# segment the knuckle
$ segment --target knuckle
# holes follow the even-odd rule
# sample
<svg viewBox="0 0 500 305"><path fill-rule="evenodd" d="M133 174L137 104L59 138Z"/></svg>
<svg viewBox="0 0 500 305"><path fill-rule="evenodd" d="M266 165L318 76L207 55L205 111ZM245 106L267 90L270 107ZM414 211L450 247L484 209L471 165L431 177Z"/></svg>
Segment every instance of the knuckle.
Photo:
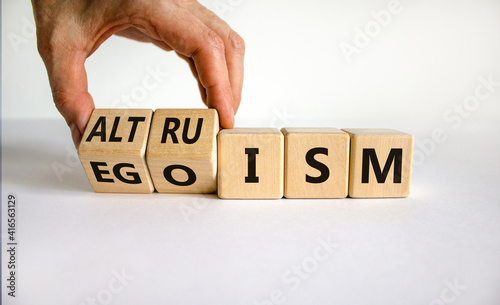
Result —
<svg viewBox="0 0 500 305"><path fill-rule="evenodd" d="M70 94L62 90L54 88L52 92L52 96L57 109L61 112L64 112L70 102Z"/></svg>
<svg viewBox="0 0 500 305"><path fill-rule="evenodd" d="M208 45L213 51L217 53L224 54L225 52L225 45L223 39L213 31L208 31L207 36L207 41Z"/></svg>
<svg viewBox="0 0 500 305"><path fill-rule="evenodd" d="M243 54L244 54L245 50L245 42L243 38L233 30L231 30L228 37L229 42L232 48L233 49L237 52Z"/></svg>
<svg viewBox="0 0 500 305"><path fill-rule="evenodd" d="M42 59L47 60L51 60L57 52L61 47L62 45L60 41L59 34L55 31L51 31L51 33L46 33L38 36L37 41L37 48L38 52Z"/></svg>
<svg viewBox="0 0 500 305"><path fill-rule="evenodd" d="M38 33L37 38L37 49L40 56L44 59L49 58L53 51L53 48L50 42L51 41L50 36L46 35L41 35L43 34Z"/></svg>
<svg viewBox="0 0 500 305"><path fill-rule="evenodd" d="M43 27L37 28L37 49L40 56L45 60L49 60L59 53L68 51L70 52L78 50L84 50L86 47L86 41L85 37L82 33L80 28L76 27L72 24L65 23L62 21L55 21L51 24Z"/></svg>

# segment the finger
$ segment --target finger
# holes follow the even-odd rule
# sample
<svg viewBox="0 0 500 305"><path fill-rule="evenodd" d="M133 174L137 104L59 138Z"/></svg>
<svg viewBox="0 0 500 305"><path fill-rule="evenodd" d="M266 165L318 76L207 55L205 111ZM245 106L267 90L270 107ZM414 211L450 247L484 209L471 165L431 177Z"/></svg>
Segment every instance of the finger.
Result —
<svg viewBox="0 0 500 305"><path fill-rule="evenodd" d="M174 49L177 52L187 57L192 58L201 84L205 89L207 96L207 106L216 109L219 115L222 128L232 128L234 125L234 118L233 97L225 57L224 43L218 35L197 18L186 10L177 6L171 6L166 5L159 9L157 7L148 14L150 19L151 24L157 31L159 38Z"/></svg>
<svg viewBox="0 0 500 305"><path fill-rule="evenodd" d="M245 43L243 39L234 31L230 27L228 24L211 11L200 4L191 12L196 16L206 25L215 32L223 39L225 47L225 54L230 82L233 95L233 106L235 113L236 113L241 101L244 73L244 65Z"/></svg>
<svg viewBox="0 0 500 305"><path fill-rule="evenodd" d="M56 107L65 119L72 132L72 137L75 145L78 149L83 134L94 107L94 103L92 98L88 91L88 86L86 73L84 65L86 54L83 52L71 51L70 49L60 48L50 53L42 55L46 66L53 96Z"/></svg>

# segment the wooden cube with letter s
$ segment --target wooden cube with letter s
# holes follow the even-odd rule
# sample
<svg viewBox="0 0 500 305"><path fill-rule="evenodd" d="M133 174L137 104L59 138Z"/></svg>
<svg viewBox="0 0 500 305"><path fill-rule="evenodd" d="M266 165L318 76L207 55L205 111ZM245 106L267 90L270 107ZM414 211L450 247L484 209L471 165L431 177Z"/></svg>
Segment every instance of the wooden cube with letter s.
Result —
<svg viewBox="0 0 500 305"><path fill-rule="evenodd" d="M349 162L349 138L348 134L335 128L282 128L285 140L285 172L284 195L287 198L345 198L347 194Z"/></svg>
<svg viewBox="0 0 500 305"><path fill-rule="evenodd" d="M95 192L128 193L152 193L154 189L145 158L146 148L153 111L149 109L95 109L91 116L79 147L78 154L85 171Z"/></svg>

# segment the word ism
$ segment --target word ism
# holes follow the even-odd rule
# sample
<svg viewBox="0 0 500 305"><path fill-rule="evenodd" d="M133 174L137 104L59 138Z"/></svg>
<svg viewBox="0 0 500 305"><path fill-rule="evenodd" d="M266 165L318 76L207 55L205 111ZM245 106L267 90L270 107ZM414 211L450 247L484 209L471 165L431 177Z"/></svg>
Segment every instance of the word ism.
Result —
<svg viewBox="0 0 500 305"><path fill-rule="evenodd" d="M387 129L287 128L239 128L219 130L219 119L215 109L159 109L155 111L148 109L95 109L90 119L79 149L79 157L95 192L132 193L150 193L154 191L161 193L217 193L220 198L237 199L319 198L344 198L348 196L355 198L406 197L410 192L414 137L403 132Z"/></svg>

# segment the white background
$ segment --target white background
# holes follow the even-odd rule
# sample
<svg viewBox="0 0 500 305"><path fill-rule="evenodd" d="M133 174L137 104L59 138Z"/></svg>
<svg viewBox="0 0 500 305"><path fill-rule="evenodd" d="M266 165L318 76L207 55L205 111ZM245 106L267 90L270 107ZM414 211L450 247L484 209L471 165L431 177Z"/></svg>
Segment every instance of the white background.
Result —
<svg viewBox="0 0 500 305"><path fill-rule="evenodd" d="M44 66L36 51L31 8L29 1L4 0L2 6L2 225L5 229L5 198L11 191L19 197L19 296L15 301L3 295L4 304L90 304L86 299L106 295L114 271L124 271L134 277L119 293L113 293L109 304L165 303L170 304L256 304L270 298L272 291L283 291L286 304L500 304L500 210L499 173L500 87L496 87L458 121L445 120L444 115L458 119L454 109L475 95L482 78L500 81L500 1L434 1L400 0L401 11L349 62L339 47L344 43L352 44L357 31L375 21L372 13L387 9L389 1L202 1L211 9L224 2L231 10L217 12L246 40L245 79L242 104L236 118L237 126L275 126L387 127L416 135L415 167L412 194L408 199L235 201L218 200L214 195L107 195L93 193L81 166L75 161L69 131L53 105ZM86 63L90 90L98 107L202 108L197 86L185 62L150 45L112 36ZM282 280L283 274L310 260L321 239L334 239L338 247L294 288ZM159 69L170 74L153 90L125 105L122 96L138 92L149 69ZM435 130L444 132L444 142L429 144ZM465 288L453 294L447 282L457 281ZM58 163L70 168L62 174L54 170ZM7 264L3 255L2 272Z"/></svg>

